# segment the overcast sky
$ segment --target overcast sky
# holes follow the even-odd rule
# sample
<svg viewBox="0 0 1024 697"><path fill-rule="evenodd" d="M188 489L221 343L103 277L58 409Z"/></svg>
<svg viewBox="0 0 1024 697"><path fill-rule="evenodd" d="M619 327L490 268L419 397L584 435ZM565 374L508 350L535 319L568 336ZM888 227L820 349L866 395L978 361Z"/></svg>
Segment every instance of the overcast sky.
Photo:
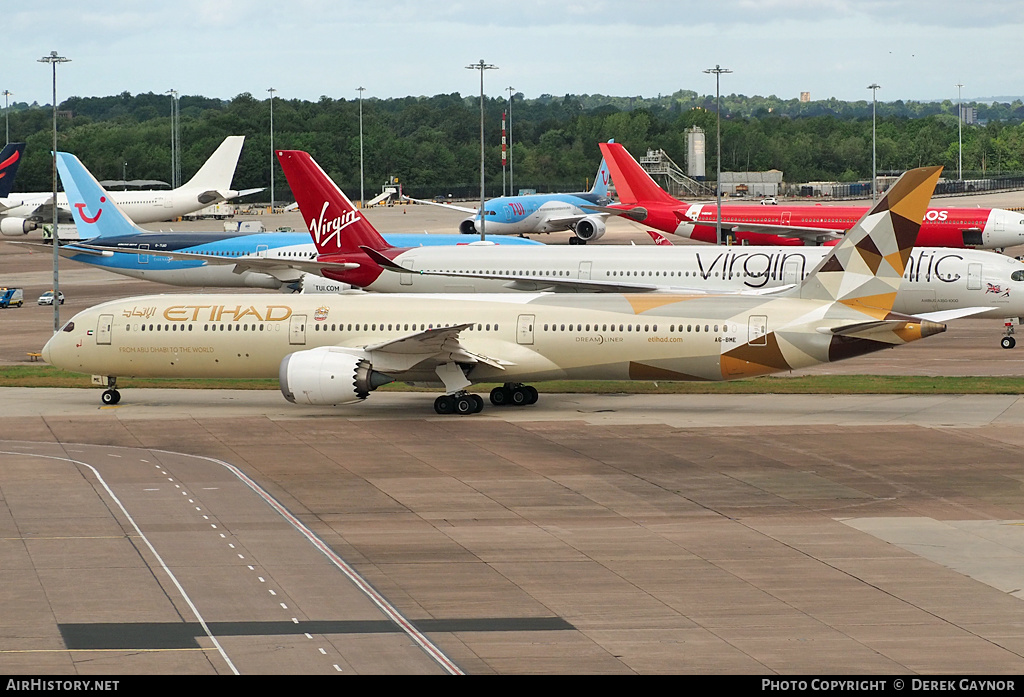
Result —
<svg viewBox="0 0 1024 697"><path fill-rule="evenodd" d="M1015 3L992 0L735 0L726 3L682 0L585 1L527 0L506 3L473 1L225 0L128 1L34 0L6 10L0 91L11 90L13 102L51 103L51 68L36 61L54 50L73 61L58 67L58 98L176 91L226 99L247 91L262 100L272 86L279 98L357 98L356 87L365 86L365 98L479 92L479 72L464 67L481 59L499 68L485 74L485 92L495 97L511 85L528 98L569 93L651 97L684 89L714 95L715 77L701 72L718 64L734 73L722 76L721 92L794 98L807 90L813 99L871 99L867 84L879 83L878 101L956 99L958 82L965 100L1024 94L1024 14Z"/></svg>

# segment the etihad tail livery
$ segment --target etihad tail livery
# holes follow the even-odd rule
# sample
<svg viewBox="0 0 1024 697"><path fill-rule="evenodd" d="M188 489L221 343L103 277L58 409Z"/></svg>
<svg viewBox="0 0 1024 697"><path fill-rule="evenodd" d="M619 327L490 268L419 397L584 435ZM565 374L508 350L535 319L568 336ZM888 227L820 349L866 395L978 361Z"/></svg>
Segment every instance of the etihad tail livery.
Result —
<svg viewBox="0 0 1024 697"><path fill-rule="evenodd" d="M110 192L109 197L117 203L131 220L139 224L166 221L222 201L258 192L261 188L239 191L231 189L231 183L244 140L244 136L228 136L200 169L188 182L176 189ZM13 219L40 224L52 222L53 192L13 194L0 203L5 206L4 213ZM72 214L66 195L62 193L57 196L59 222L70 222Z"/></svg>
<svg viewBox="0 0 1024 697"><path fill-rule="evenodd" d="M945 330L944 324L893 312L893 304L940 168L908 171L798 286L775 297L626 294L406 295L365 294L320 296L186 295L147 296L108 302L78 313L45 344L42 357L54 367L106 377L105 403L118 403L117 376L232 377L278 377L284 398L299 404L334 405L361 401L378 386L395 381L434 384L445 391L433 403L437 413L473 413L482 410L483 400L466 389L476 383L504 383L490 392L492 404L534 403L538 392L523 382L559 379L622 380L729 380L802 368L898 346Z"/></svg>
<svg viewBox="0 0 1024 697"><path fill-rule="evenodd" d="M597 212L591 208L609 205L611 201L609 194L609 169L607 163L602 160L590 191L560 194L533 194L495 198L484 202L484 219L483 232L487 235L515 235L572 231L573 235L569 240L570 244L576 245L598 240L605 234L607 213ZM407 200L473 214L459 223L459 232L469 235L480 235L480 209L403 197Z"/></svg>
<svg viewBox="0 0 1024 697"><path fill-rule="evenodd" d="M600 147L609 165L620 203L598 209L607 212L613 211L650 227L703 242L716 243L718 210L714 204L687 204L666 193L619 143L601 143ZM723 233L738 242L775 245L832 244L867 212L867 207L855 206L783 205L759 206L744 204L723 204L721 211ZM949 207L932 207L924 213L917 246L990 249L999 249L1024 244L1024 214L1000 209Z"/></svg>

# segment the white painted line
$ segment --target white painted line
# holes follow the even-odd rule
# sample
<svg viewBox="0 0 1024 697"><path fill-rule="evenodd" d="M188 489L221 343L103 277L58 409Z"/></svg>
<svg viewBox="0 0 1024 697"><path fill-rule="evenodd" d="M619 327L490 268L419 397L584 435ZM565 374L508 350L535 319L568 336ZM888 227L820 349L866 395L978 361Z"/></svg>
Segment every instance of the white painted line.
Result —
<svg viewBox="0 0 1024 697"><path fill-rule="evenodd" d="M464 675L463 671L410 622L348 564L314 533L304 525L281 504L238 468L219 459L192 455L221 465L233 473L256 493L303 535L345 575L390 619L394 622L436 662L449 674ZM168 451L157 451L179 455Z"/></svg>
<svg viewBox="0 0 1024 697"><path fill-rule="evenodd" d="M211 632L206 622L176 577L171 571L150 541L145 535L97 470L91 465L74 459L47 455L30 454L29 456L68 462L86 468L92 472L107 493L116 504L156 559L159 565L186 602L207 636L211 641L234 674L239 675L238 671L215 636ZM0 454L14 454L27 455L24 453L5 453L0 450Z"/></svg>

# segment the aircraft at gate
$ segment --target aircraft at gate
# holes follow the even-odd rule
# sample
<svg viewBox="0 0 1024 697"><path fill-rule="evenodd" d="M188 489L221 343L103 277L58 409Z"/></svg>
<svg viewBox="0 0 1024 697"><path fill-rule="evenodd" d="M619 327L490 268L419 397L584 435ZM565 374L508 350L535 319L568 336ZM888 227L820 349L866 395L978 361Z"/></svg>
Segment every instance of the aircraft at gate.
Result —
<svg viewBox="0 0 1024 697"><path fill-rule="evenodd" d="M152 232L140 228L127 218L111 196L73 154L60 152L57 156L58 171L82 241L60 246L60 256L126 276L177 286L196 287L261 288L297 292L337 292L349 287L319 276L319 267L306 264L318 254L308 233L303 232L237 233L211 232ZM387 236L391 244L405 246L466 244L466 239L460 235L399 234ZM503 244L541 246L540 242L510 237ZM166 254L184 254L173 259Z"/></svg>
<svg viewBox="0 0 1024 697"><path fill-rule="evenodd" d="M118 403L117 376L278 377L284 397L295 404L334 405L363 401L375 387L395 381L432 384L445 391L433 403L437 413L473 413L482 410L483 400L465 390L476 382L505 383L491 391L492 404L533 403L538 393L522 382L558 379L730 380L785 371L848 358L907 343L944 331L946 325L894 312L893 305L941 167L913 170L903 175L867 215L828 254L797 287L775 296L638 294L403 295L370 294L280 297L200 294L149 296L108 302L78 313L47 342L42 355L51 366L107 377L106 403Z"/></svg>
<svg viewBox="0 0 1024 697"><path fill-rule="evenodd" d="M117 203L129 218L139 224L170 220L219 202L261 191L262 188L239 191L230 188L245 136L228 136L190 181L173 190L148 190L111 192L108 196ZM9 226L31 224L44 224L53 220L53 192L12 194L0 200L0 210ZM72 210L64 193L57 193L58 222L70 222Z"/></svg>
<svg viewBox="0 0 1024 697"><path fill-rule="evenodd" d="M615 213L662 231L709 243L717 243L717 207L713 204L689 204L676 199L663 190L619 143L601 143L600 147L610 168L620 203L592 210ZM866 206L773 205L723 204L721 213L723 234L730 235L738 242L770 245L832 244L868 211ZM920 246L989 249L1002 249L1024 243L1024 214L1000 209L953 207L933 207L926 210L919 238Z"/></svg>

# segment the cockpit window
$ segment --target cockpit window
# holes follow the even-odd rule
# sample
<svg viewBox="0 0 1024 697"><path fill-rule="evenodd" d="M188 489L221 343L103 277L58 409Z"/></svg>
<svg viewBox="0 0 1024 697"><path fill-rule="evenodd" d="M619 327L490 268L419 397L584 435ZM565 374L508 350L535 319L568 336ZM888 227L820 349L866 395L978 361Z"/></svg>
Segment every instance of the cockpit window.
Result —
<svg viewBox="0 0 1024 697"><path fill-rule="evenodd" d="M1011 280L1016 281L1024 281L1024 270L1019 270L1011 273Z"/></svg>
<svg viewBox="0 0 1024 697"><path fill-rule="evenodd" d="M62 329L61 331L66 332L70 332L74 330L75 326L73 321L69 321Z"/></svg>

